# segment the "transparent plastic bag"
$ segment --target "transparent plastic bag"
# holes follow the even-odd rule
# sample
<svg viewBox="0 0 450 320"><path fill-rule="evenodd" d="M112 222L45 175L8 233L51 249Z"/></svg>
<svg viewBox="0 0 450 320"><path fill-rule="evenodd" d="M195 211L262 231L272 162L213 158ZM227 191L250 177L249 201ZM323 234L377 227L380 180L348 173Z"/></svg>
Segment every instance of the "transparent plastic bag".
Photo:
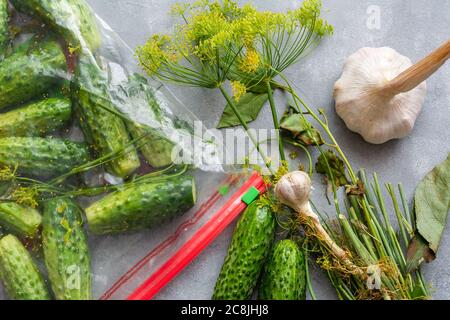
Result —
<svg viewBox="0 0 450 320"><path fill-rule="evenodd" d="M233 217L243 209L239 196L251 186L247 180L248 176L233 174L233 168L223 166L221 162L223 146L215 142L214 135L206 130L194 115L174 97L166 87L141 76L132 52L107 24L94 14L84 0L47 1L43 0L20 1L14 0L11 4L10 31L11 44L4 51L4 60L0 62L0 72L9 74L0 76L1 97L0 102L0 167L12 170L13 178L0 180L0 204L16 200L9 192L31 178L39 182L38 187L51 186L51 195L59 194L57 188L79 185L90 190L89 194L70 189L80 206L84 208L109 193L128 188L141 177L150 173L148 183L153 183L153 172L159 182L166 172L185 172L195 178L197 200L194 207L157 226L118 234L94 235L87 230L91 261L93 298L125 298L184 244L186 240L191 239L214 215L220 222L224 209L218 210L234 196L235 208ZM66 163L65 158L48 155L39 158L39 153L53 151L51 143L35 147L31 140L16 153L22 157L18 164L15 157L8 157L10 150L7 144L20 139L39 139L68 143L62 146L68 150L80 148L72 155L81 155ZM25 241L47 282L47 286L51 292L39 238L32 241ZM132 267L141 264L143 260L146 264L125 283L117 284ZM71 109L47 105L52 98L72 105ZM9 228L0 228L0 235L11 233ZM78 111L89 104L89 114ZM87 167L85 156L89 153L92 158ZM29 112L33 108L28 117L20 118L20 114ZM33 154L33 162L23 159ZM113 131L107 135L102 133L103 129ZM7 298L6 293L0 293L1 300ZM36 169L33 163L40 164Z"/></svg>

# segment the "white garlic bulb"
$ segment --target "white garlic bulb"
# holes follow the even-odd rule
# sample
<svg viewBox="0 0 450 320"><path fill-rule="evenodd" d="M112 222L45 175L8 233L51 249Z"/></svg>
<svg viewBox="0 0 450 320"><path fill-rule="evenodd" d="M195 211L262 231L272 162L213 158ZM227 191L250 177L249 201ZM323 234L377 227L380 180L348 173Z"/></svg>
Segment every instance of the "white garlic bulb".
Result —
<svg viewBox="0 0 450 320"><path fill-rule="evenodd" d="M334 256L347 266L351 270L357 270L356 266L350 261L346 251L343 250L329 235L322 225L318 215L313 210L309 202L312 186L311 180L308 174L302 171L294 171L286 174L279 180L275 187L275 193L278 199L284 204L294 209L302 220L307 222L313 233L320 241L330 249Z"/></svg>
<svg viewBox="0 0 450 320"><path fill-rule="evenodd" d="M282 177L275 187L275 193L281 202L297 211L305 212L304 211L309 213L311 209L309 205L309 200L312 187L312 183L310 178L308 174L302 171L295 171L289 173Z"/></svg>
<svg viewBox="0 0 450 320"><path fill-rule="evenodd" d="M410 59L387 47L377 48L362 48L347 59L341 78L335 84L334 93L337 114L342 118L349 129L360 134L366 141L375 144L380 144L393 139L398 139L409 135L422 108L425 98L427 89L425 80L450 58L450 39L443 46L415 65L411 63Z"/></svg>

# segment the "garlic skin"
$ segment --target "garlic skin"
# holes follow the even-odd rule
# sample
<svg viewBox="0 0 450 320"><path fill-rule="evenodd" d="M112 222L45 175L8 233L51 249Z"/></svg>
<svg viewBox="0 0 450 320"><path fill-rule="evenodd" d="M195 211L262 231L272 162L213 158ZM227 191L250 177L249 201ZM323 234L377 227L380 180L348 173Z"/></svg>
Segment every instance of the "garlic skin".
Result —
<svg viewBox="0 0 450 320"><path fill-rule="evenodd" d="M425 99L427 88L425 80L408 92L399 92L390 88L390 82L413 65L411 60L388 47L376 48L365 47L359 50L348 58L345 64L341 78L336 83L334 89L334 96L336 103L336 112L342 118L349 129L360 134L368 143L381 144L393 139L400 139L410 134L413 129L416 120L421 111Z"/></svg>

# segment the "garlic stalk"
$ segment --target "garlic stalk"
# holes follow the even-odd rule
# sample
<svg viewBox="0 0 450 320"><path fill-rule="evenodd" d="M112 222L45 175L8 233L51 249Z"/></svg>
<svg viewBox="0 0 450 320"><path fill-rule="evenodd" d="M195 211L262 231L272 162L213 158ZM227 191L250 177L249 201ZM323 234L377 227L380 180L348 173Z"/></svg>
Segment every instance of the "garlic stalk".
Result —
<svg viewBox="0 0 450 320"><path fill-rule="evenodd" d="M312 183L310 178L307 173L300 171L293 171L283 176L278 182L275 187L275 193L278 199L284 204L296 211L301 221L304 221L312 230L314 234L331 252L345 267L357 274L362 275L362 271L352 263L346 251L341 248L330 236L324 228L321 223L318 215L313 211L309 201L312 187Z"/></svg>
<svg viewBox="0 0 450 320"><path fill-rule="evenodd" d="M427 88L425 80L440 68L450 57L450 39L432 53L413 66L410 59L387 47L379 48L362 48L348 58L345 64L341 78L335 84L334 93L337 113L344 121L349 129L360 134L366 141L375 144L380 144L390 140L402 138L410 134L413 129L416 120L421 110L425 99Z"/></svg>

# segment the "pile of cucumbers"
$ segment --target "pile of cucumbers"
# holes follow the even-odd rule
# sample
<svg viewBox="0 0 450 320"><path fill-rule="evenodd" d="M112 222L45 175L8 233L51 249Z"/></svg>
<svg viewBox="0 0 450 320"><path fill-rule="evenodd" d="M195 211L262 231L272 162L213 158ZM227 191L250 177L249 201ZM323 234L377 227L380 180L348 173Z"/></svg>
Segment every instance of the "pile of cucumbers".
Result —
<svg viewBox="0 0 450 320"><path fill-rule="evenodd" d="M85 221L90 232L94 234L110 234L151 227L185 212L195 204L195 183L192 176L185 174L174 174L156 179L136 179L135 171L142 166L138 151L153 168L170 167L173 143L156 130L127 119L115 104L109 91L110 81L108 71L103 68L95 55L101 44L101 34L94 15L84 0L12 0L10 6L7 0L0 0L0 168L8 168L17 176L34 181L52 181L96 159L110 159L102 165L108 173L125 181L122 185L116 186L114 191L83 209L73 197L57 195L43 197L34 205L18 202L1 194L10 181L0 181L0 279L10 299L92 299L92 279ZM19 12L45 25L46 35L39 34L27 41L17 44L10 33L12 12ZM161 112L153 90L144 78L132 75L125 86L130 99L137 95L144 97L157 122ZM32 242L42 244L46 273L39 269L30 251L24 244ZM85 138L82 143L61 138L72 125L80 127Z"/></svg>

